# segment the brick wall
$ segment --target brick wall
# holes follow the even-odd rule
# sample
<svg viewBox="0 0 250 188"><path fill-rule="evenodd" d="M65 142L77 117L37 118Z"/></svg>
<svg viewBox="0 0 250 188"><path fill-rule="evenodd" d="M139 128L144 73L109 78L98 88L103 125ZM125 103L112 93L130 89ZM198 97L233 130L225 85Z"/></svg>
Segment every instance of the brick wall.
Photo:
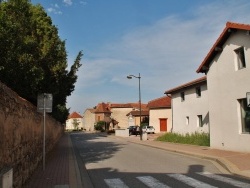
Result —
<svg viewBox="0 0 250 188"><path fill-rule="evenodd" d="M20 97L13 91L2 83L0 81L0 170L11 167L13 170L13 181L14 187L21 187L24 182L26 181L42 160L43 148L43 114L37 112L36 107L24 99ZM56 121L47 114L46 115L46 152L48 153L53 147L61 136L63 132L63 127L60 123Z"/></svg>

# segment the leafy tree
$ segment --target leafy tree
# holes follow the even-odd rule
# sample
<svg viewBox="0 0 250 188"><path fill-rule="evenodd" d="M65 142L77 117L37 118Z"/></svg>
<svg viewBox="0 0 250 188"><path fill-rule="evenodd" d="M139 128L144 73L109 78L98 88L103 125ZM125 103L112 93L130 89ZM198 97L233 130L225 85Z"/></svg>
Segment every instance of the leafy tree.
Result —
<svg viewBox="0 0 250 188"><path fill-rule="evenodd" d="M77 119L73 119L72 125L73 124L75 130L78 130L78 127L80 123Z"/></svg>
<svg viewBox="0 0 250 188"><path fill-rule="evenodd" d="M74 85L77 80L77 72L81 66L82 51L79 52L74 62L69 71L67 69L67 55L65 47L65 42L59 38L58 29L52 24L52 20L47 14L41 5L32 5L29 0L9 0L0 2L0 80L10 87L21 96L36 105L38 93L53 93L53 110L52 114L58 121L65 122L70 110L66 108L66 99L74 90Z"/></svg>

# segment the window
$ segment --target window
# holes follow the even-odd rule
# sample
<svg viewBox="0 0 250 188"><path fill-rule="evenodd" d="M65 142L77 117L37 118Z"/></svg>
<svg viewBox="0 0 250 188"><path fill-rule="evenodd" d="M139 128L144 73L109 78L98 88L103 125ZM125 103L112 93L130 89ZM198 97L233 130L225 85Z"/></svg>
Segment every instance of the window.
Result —
<svg viewBox="0 0 250 188"><path fill-rule="evenodd" d="M238 70L246 67L245 58L244 51L244 47L241 47L235 50L236 56L236 60L237 68Z"/></svg>
<svg viewBox="0 0 250 188"><path fill-rule="evenodd" d="M185 93L183 92L181 92L181 101L185 101Z"/></svg>
<svg viewBox="0 0 250 188"><path fill-rule="evenodd" d="M242 99L238 100L240 104L241 117L242 133L249 133L250 131L250 107L247 106L247 102L245 97L244 99Z"/></svg>
<svg viewBox="0 0 250 188"><path fill-rule="evenodd" d="M201 97L201 89L202 88L198 87L196 89L196 95L197 97Z"/></svg>
<svg viewBox="0 0 250 188"><path fill-rule="evenodd" d="M202 119L202 115L198 115L197 118L197 123L198 127L203 127Z"/></svg>
<svg viewBox="0 0 250 188"><path fill-rule="evenodd" d="M189 125L189 116L186 116L186 125Z"/></svg>

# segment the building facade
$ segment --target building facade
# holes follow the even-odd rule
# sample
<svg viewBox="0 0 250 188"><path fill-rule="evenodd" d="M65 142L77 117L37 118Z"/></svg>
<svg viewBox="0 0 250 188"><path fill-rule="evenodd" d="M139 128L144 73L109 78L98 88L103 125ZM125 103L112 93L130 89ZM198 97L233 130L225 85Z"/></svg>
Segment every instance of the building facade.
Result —
<svg viewBox="0 0 250 188"><path fill-rule="evenodd" d="M250 25L241 24L228 22L225 28L211 49L198 69L197 72L207 74L207 80L209 100L210 131L210 144L212 148L245 152L250 152L249 142L250 144L250 109L247 105L246 97L246 93L250 91L250 31Z"/></svg>
<svg viewBox="0 0 250 188"><path fill-rule="evenodd" d="M209 122L208 99L208 94L206 76L200 78L187 83L166 91L165 94L170 95L172 100L171 102L172 106L172 111L173 119L172 128L171 132L182 134L193 133L197 132L200 133L209 133Z"/></svg>
<svg viewBox="0 0 250 188"><path fill-rule="evenodd" d="M83 125L83 118L79 113L75 112L74 112L72 113L71 113L66 121L66 125L65 130L82 130L84 126Z"/></svg>
<svg viewBox="0 0 250 188"><path fill-rule="evenodd" d="M148 102L149 114L149 125L154 127L155 129L155 133L164 132L170 132L172 129L172 117L171 102L171 98L167 96L166 96L152 100Z"/></svg>

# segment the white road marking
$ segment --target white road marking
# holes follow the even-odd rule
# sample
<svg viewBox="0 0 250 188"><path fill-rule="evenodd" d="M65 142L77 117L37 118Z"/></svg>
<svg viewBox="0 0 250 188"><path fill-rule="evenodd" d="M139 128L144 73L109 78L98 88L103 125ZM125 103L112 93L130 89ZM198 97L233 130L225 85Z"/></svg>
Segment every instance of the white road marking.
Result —
<svg viewBox="0 0 250 188"><path fill-rule="evenodd" d="M217 180L224 182L237 187L244 188L250 188L250 184L246 183L236 180L235 180L231 178L225 177L220 175L214 174L207 172L199 172L198 174L211 178Z"/></svg>
<svg viewBox="0 0 250 188"><path fill-rule="evenodd" d="M139 177L135 177L138 179L143 183L149 187L154 188L171 188L166 185L162 183L156 179L150 176L141 176Z"/></svg>
<svg viewBox="0 0 250 188"><path fill-rule="evenodd" d="M109 187L112 188L129 188L123 181L118 178L114 178L116 179L104 179L104 180Z"/></svg>
<svg viewBox="0 0 250 188"><path fill-rule="evenodd" d="M180 174L167 174L167 176L171 177L180 181L188 185L196 188L201 188L199 187L206 188L216 188L216 187L205 183L190 177Z"/></svg>

